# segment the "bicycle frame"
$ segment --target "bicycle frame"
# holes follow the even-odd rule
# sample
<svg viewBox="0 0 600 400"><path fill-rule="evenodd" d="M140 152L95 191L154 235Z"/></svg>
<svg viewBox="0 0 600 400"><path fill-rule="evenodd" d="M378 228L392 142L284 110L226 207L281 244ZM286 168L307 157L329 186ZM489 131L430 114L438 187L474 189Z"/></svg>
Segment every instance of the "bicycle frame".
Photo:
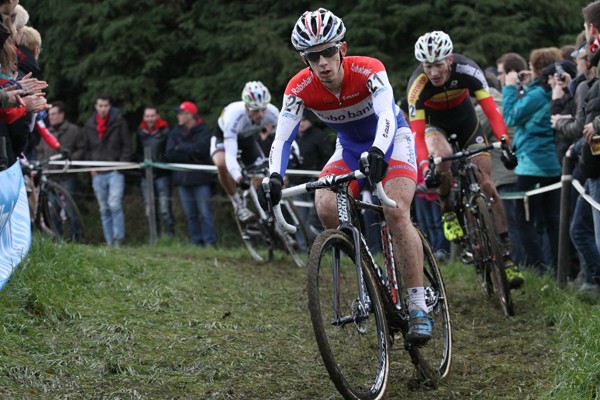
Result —
<svg viewBox="0 0 600 400"><path fill-rule="evenodd" d="M380 284L381 292L385 294L385 303L393 304L398 316L403 320L407 320L408 316L397 312L405 309L400 295L397 272L395 267L392 238L384 219L382 206L364 202L351 198L348 192L348 183L356 179L361 179L365 176L359 171L355 171L348 174L337 176L332 176L287 189L282 192L282 199L298 194L323 189L333 190L336 194L337 209L339 225L337 229L349 235L354 243L355 252L354 257L357 275L361 316L368 315L370 308L370 301L364 282L361 257L363 247L369 257L372 269L376 272ZM382 225L381 237L384 250L384 263L385 271L378 265L368 248L366 241L360 230L360 226L358 222L357 209L369 209L375 211L379 214ZM279 224L288 232L292 232L296 228L287 223L276 205L273 210ZM383 203L391 207L396 207L395 202L387 197L381 184L376 185L376 193ZM267 184L266 190L268 190L268 181L263 181L263 185ZM343 321L344 324L353 321ZM338 259L339 254L335 254Z"/></svg>

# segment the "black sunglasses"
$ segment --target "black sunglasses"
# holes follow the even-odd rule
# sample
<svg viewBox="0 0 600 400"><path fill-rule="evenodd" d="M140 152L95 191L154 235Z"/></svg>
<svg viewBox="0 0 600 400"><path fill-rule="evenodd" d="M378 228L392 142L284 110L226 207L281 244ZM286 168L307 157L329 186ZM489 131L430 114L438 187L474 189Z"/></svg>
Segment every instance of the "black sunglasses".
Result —
<svg viewBox="0 0 600 400"><path fill-rule="evenodd" d="M315 62L319 60L322 55L325 58L329 58L333 56L338 53L340 46L341 48L341 42L336 44L319 51L306 52L302 52L301 55L311 62Z"/></svg>

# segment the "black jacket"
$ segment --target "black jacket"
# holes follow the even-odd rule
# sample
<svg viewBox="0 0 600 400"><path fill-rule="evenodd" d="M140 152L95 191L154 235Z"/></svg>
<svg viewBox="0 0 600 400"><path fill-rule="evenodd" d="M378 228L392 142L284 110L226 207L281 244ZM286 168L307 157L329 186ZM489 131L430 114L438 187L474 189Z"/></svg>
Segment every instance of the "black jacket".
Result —
<svg viewBox="0 0 600 400"><path fill-rule="evenodd" d="M186 132L183 126L178 126L172 129L169 135L166 148L165 161L172 163L197 164L212 165L212 160L210 154L210 142L212 134L211 130L203 123L199 123ZM191 186L212 184L212 173L196 171L173 171L172 176L174 184L180 186Z"/></svg>
<svg viewBox="0 0 600 400"><path fill-rule="evenodd" d="M83 129L86 141L86 159L92 161L118 161L127 162L131 161L132 149L131 136L126 122L118 109L111 107L107 124L107 130L101 139L99 136L96 127L96 113L95 111L85 124Z"/></svg>

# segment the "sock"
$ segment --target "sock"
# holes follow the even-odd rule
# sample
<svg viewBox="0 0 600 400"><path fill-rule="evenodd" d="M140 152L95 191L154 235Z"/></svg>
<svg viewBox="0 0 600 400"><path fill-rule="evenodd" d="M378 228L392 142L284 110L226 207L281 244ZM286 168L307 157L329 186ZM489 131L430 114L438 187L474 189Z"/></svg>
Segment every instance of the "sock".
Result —
<svg viewBox="0 0 600 400"><path fill-rule="evenodd" d="M415 287L411 288L408 288L409 301L408 304L409 312L415 310L422 310L427 312L427 308L425 300L425 292L424 287Z"/></svg>
<svg viewBox="0 0 600 400"><path fill-rule="evenodd" d="M237 206L241 204L242 202L239 193L234 194L236 195L228 195L228 196L234 207L235 208L237 209Z"/></svg>

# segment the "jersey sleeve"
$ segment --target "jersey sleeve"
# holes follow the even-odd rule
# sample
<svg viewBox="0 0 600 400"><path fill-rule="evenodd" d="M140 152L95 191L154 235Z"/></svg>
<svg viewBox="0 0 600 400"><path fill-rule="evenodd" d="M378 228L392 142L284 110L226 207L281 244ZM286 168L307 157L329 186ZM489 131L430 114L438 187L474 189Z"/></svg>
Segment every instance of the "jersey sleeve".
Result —
<svg viewBox="0 0 600 400"><path fill-rule="evenodd" d="M395 104L393 91L385 70L381 63L381 70L372 74L367 80L367 87L372 94L374 111L377 116L377 122L376 133L373 145L386 153L390 147L395 135L396 130L398 129L396 115L399 111ZM409 127L402 117L401 121L404 121L405 128Z"/></svg>
<svg viewBox="0 0 600 400"><path fill-rule="evenodd" d="M407 94L408 112L410 124L415 140L418 165L422 172L427 165L428 155L428 151L426 146L425 137L426 122L425 117L424 100L421 95L428 81L427 76L418 68L413 74L409 81Z"/></svg>
<svg viewBox="0 0 600 400"><path fill-rule="evenodd" d="M303 99L292 92L297 85L296 77L288 83L283 99L283 102L277 122L276 132L269 156L269 167L270 173L277 173L284 177L287 168L292 148L305 107Z"/></svg>
<svg viewBox="0 0 600 400"><path fill-rule="evenodd" d="M480 105L490 124L493 134L499 142L501 136L505 136L506 140L509 140L507 132L507 128L501 112L498 108L491 94L484 88L483 88L475 92L476 97Z"/></svg>

